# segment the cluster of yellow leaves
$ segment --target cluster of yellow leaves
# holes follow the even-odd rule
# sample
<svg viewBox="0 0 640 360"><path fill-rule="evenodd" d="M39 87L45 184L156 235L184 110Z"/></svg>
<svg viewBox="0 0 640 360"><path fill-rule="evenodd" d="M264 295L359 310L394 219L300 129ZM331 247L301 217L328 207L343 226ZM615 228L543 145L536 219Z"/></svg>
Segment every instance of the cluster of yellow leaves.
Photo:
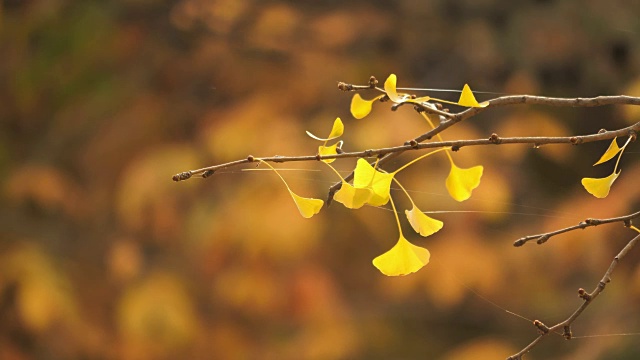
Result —
<svg viewBox="0 0 640 360"><path fill-rule="evenodd" d="M358 159L354 174L353 185L347 183L332 166L328 165L342 179L342 187L334 194L334 200L351 209L357 209L366 204L373 206L383 206L390 201L396 218L400 235L396 244L390 250L374 259L372 264L384 274L390 276L406 275L415 272L427 264L430 256L427 249L411 244L403 235L395 205L390 195L391 184L394 180L407 196L412 206L411 210L405 210L405 214L414 231L422 236L427 237L442 229L444 223L428 216L419 209L406 190L395 177L396 174L416 162L435 153L448 150L444 148L424 154L391 173L384 172L375 168L364 158ZM456 200L461 201L469 197L472 189L478 186L481 174L481 166L479 174L471 169L459 169L457 166L449 186ZM466 176L473 177L467 180Z"/></svg>
<svg viewBox="0 0 640 360"><path fill-rule="evenodd" d="M617 160L613 172L609 176L602 178L583 178L581 182L584 187L589 193L598 198L604 198L608 196L611 187L622 171L618 171L618 166L622 155L625 149L631 140L631 136L627 141L623 147L619 147L617 143L617 137L612 140L612 141L609 147L597 162L592 166L595 166L607 162L617 156Z"/></svg>
<svg viewBox="0 0 640 360"><path fill-rule="evenodd" d="M354 172L353 184L348 183L330 163L336 159L322 159L341 179L341 187L334 195L333 199L350 209L359 209L366 204L372 206L382 206L391 203L399 230L399 239L391 249L373 260L373 265L386 275L391 276L406 275L417 271L429 262L430 254L427 249L410 243L403 235L398 214L390 192L391 184L394 180L407 196L412 206L410 210L405 210L405 214L414 231L424 237L430 236L442 229L444 223L428 216L418 208L406 190L394 176L398 173L418 161L437 152L445 151L451 163L451 169L445 184L450 195L457 201L463 201L469 198L473 190L479 185L483 170L482 165L469 168L461 168L455 165L448 148L441 148L420 156L391 173L383 171L373 166L364 158L358 159ZM396 89L397 77L392 73L384 83L384 94L370 100L365 100L357 93L353 98L351 105L351 114L359 120L371 113L373 102L386 96L395 103L411 102L429 106L428 100L470 107L486 107L488 102L478 103L468 85L464 86L458 102L454 102L428 97L413 98L406 94L399 94ZM332 145L326 145L344 134L344 126L340 118L336 118L330 133L326 138L318 137L307 130L307 135L324 143L318 147L318 154L324 156L337 154L342 144L341 140ZM275 171L285 184L303 217L309 218L318 213L324 204L322 200L302 197L295 194L275 168L263 161L259 160ZM431 120L427 119L432 126Z"/></svg>
<svg viewBox="0 0 640 360"><path fill-rule="evenodd" d="M464 85L458 102L453 102L428 96L414 98L408 94L397 93L397 75L392 74L385 80L384 87L385 94L381 95L369 100L363 99L357 92L352 99L350 109L353 116L358 119L364 118L371 112L373 103L386 95L389 99L395 103L407 103L424 104L430 101L468 107L485 107L490 104L487 102L478 103L468 84Z"/></svg>

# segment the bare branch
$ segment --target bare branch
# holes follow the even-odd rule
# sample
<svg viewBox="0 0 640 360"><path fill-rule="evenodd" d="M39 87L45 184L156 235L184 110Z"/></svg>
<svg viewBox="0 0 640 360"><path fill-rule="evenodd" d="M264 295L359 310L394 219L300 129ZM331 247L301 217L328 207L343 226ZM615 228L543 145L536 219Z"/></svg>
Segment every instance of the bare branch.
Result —
<svg viewBox="0 0 640 360"><path fill-rule="evenodd" d="M640 239L639 234L627 243L623 249L615 256L608 269L593 291L589 294L582 288L578 290L578 294L584 301L567 319L551 327L547 327L538 320L534 321L534 325L538 328L539 333L538 337L516 354L508 357L507 360L521 360L524 354L528 353L532 349L546 336L551 333L558 331L562 328L562 333L566 340L570 340L572 335L571 332L571 326L573 323L597 296L603 291L605 287L611 280L611 276L615 268L619 262L636 244ZM547 329L543 332L541 329Z"/></svg>
<svg viewBox="0 0 640 360"><path fill-rule="evenodd" d="M421 143L415 139L407 142L403 145L394 147L371 149L353 152L344 152L339 154L327 155L281 156L260 157L260 160L277 163L307 161L317 161L329 159L335 159L384 156L379 163L393 154L398 154L406 151L427 149L434 148L451 147L454 152L463 147L472 146L518 144L531 144L538 146L552 144L571 144L575 145L627 136L640 132L640 122L631 126L617 130L600 132L596 134L562 137L507 137L501 138L497 134L493 134L487 139L461 140ZM186 180L194 176L208 177L216 171L253 162L257 159L249 154L248 158L194 170L190 170L173 176L174 181ZM349 176L344 180L349 181L353 177Z"/></svg>
<svg viewBox="0 0 640 360"><path fill-rule="evenodd" d="M576 225L550 232L522 237L514 242L514 246L518 247L523 245L527 242L535 239L538 244L543 244L553 236L579 229L584 229L588 227L617 222L623 222L627 227L631 225L631 220L640 216L640 211L629 215L605 219L588 219Z"/></svg>

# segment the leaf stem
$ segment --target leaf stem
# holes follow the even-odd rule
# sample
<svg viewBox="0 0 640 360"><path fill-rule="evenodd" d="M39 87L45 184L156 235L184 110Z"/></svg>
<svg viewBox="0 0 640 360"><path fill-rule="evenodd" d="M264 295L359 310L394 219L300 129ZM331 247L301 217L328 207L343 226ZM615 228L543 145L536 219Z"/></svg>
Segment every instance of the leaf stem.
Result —
<svg viewBox="0 0 640 360"><path fill-rule="evenodd" d="M399 233L401 238L404 237L403 234L399 218L398 213L396 209L395 205L391 196L389 198L392 207L397 224L399 231Z"/></svg>

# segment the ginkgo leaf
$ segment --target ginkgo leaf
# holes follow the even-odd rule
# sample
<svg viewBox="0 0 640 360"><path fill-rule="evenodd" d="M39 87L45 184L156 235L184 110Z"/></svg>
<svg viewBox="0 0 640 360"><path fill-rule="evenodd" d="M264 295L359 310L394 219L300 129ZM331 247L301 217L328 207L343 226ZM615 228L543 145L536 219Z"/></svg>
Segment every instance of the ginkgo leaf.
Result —
<svg viewBox="0 0 640 360"><path fill-rule="evenodd" d="M302 197L289 190L290 193L301 214L305 218L310 218L314 215L318 213L322 207L325 201L319 199Z"/></svg>
<svg viewBox="0 0 640 360"><path fill-rule="evenodd" d="M618 145L616 141L617 137L615 137L605 152L601 157L593 166L606 162L610 160L618 154L621 150Z"/></svg>
<svg viewBox="0 0 640 360"><path fill-rule="evenodd" d="M261 159L257 159L260 163L264 164L274 171L284 184L292 197L302 216L306 218L310 218L319 212L323 205L325 201L318 199L310 198L306 198L299 196L292 191L287 183L277 170L271 165L267 162Z"/></svg>
<svg viewBox="0 0 640 360"><path fill-rule="evenodd" d="M314 139L321 141L329 141L335 139L339 137L343 134L344 130L344 126L340 118L338 116L334 122L331 132L327 138L321 138L315 135L308 131L306 131L307 135L313 138Z"/></svg>
<svg viewBox="0 0 640 360"><path fill-rule="evenodd" d="M469 107L485 107L490 104L488 102L478 103L473 93L468 85L469 84L465 84L458 102L459 105Z"/></svg>
<svg viewBox="0 0 640 360"><path fill-rule="evenodd" d="M370 205L377 206L385 205L389 201L390 191L390 187L394 174L380 172L371 166L365 158L358 159L356 167L354 171L354 179L353 186L357 188L370 188L373 193L368 202Z"/></svg>
<svg viewBox="0 0 640 360"><path fill-rule="evenodd" d="M337 150L338 144L341 142L339 142L335 144L330 146L326 146L322 145L318 147L318 154L322 156L329 155L333 155L337 154ZM323 159L322 161L326 163L331 163L336 160L334 159Z"/></svg>
<svg viewBox="0 0 640 360"><path fill-rule="evenodd" d="M446 187L449 193L455 200L460 202L466 200L471 196L472 190L479 186L481 177L483 172L483 167L480 165L470 168L459 168L451 161L451 170L446 180Z"/></svg>
<svg viewBox="0 0 640 360"><path fill-rule="evenodd" d="M333 199L338 202L343 204L346 207L350 209L356 209L360 208L369 201L373 193L370 188L355 188L350 184L343 181L341 188L335 193Z"/></svg>
<svg viewBox="0 0 640 360"><path fill-rule="evenodd" d="M621 171L615 172L604 178L584 178L580 181L584 187L589 193L598 198L604 198L608 196L610 189L612 185L619 175Z"/></svg>
<svg viewBox="0 0 640 360"><path fill-rule="evenodd" d="M401 235L394 247L385 253L377 257L373 261L373 265L381 271L384 275L391 276L401 276L416 272L423 267L428 264L431 255L427 249L412 244Z"/></svg>
<svg viewBox="0 0 640 360"><path fill-rule="evenodd" d="M384 88L387 95L391 101L398 103L403 101L405 97L398 95L396 88L397 78L395 74L391 74L386 80L384 84Z"/></svg>
<svg viewBox="0 0 640 360"><path fill-rule="evenodd" d="M443 222L432 218L428 216L418 209L414 204L412 210L405 210L405 213L409 222L414 230L422 236L426 237L431 235L439 231L444 226Z"/></svg>
<svg viewBox="0 0 640 360"><path fill-rule="evenodd" d="M341 136L344 132L344 127L343 123L339 117L337 117L334 121L331 132L327 140L331 140Z"/></svg>
<svg viewBox="0 0 640 360"><path fill-rule="evenodd" d="M352 115L357 119L361 119L367 116L371 112L373 103L383 97L384 95L378 96L370 100L363 99L360 95L356 93L353 97L351 102L350 109Z"/></svg>

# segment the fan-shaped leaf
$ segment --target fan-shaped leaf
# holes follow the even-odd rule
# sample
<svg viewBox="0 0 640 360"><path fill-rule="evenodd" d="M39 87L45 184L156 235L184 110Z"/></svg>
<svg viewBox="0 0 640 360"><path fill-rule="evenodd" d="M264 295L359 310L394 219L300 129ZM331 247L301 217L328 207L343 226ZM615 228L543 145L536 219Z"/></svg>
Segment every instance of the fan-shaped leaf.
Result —
<svg viewBox="0 0 640 360"><path fill-rule="evenodd" d="M593 166L606 162L610 160L618 154L621 150L618 145L616 141L617 137L612 140L612 141L608 148L605 152L601 157Z"/></svg>
<svg viewBox="0 0 640 360"><path fill-rule="evenodd" d="M358 159L356 168L354 171L354 187L359 188L369 188L372 190L373 194L368 202L370 205L377 206L381 206L385 204L389 201L390 191L390 187L394 174L380 172L372 167L364 158Z"/></svg>
<svg viewBox="0 0 640 360"><path fill-rule="evenodd" d="M583 178L581 182L584 187L589 193L598 198L604 198L608 196L611 187L619 175L621 171L616 172L604 178Z"/></svg>
<svg viewBox="0 0 640 360"><path fill-rule="evenodd" d="M307 135L313 138L314 139L321 141L329 141L339 137L343 134L344 130L344 126L340 118L338 116L334 122L331 132L327 138L321 138L315 135L308 131L306 131Z"/></svg>
<svg viewBox="0 0 640 360"><path fill-rule="evenodd" d="M360 95L356 93L353 97L351 102L350 109L352 115L357 119L361 119L367 116L371 112L373 103L385 95L383 95L373 98L375 99L367 100L363 99Z"/></svg>
<svg viewBox="0 0 640 360"><path fill-rule="evenodd" d="M451 166L451 170L446 180L446 187L449 193L455 200L460 202L466 200L471 196L472 190L479 186L481 177L483 172L483 168L481 165L470 168L458 168L452 161Z"/></svg>
<svg viewBox="0 0 640 360"><path fill-rule="evenodd" d="M405 213L409 222L414 230L422 236L426 237L431 235L439 231L444 226L443 222L432 218L428 216L418 209L414 204L412 210L405 210Z"/></svg>
<svg viewBox="0 0 640 360"><path fill-rule="evenodd" d="M356 209L360 208L369 201L373 193L370 188L355 188L350 183L343 182L341 187L334 195L333 199L338 202L342 203L344 206L350 209Z"/></svg>
<svg viewBox="0 0 640 360"><path fill-rule="evenodd" d="M396 88L397 78L395 74L391 74L387 79L384 84L384 88L387 95L391 101L398 103L403 101L405 97L398 95Z"/></svg>
<svg viewBox="0 0 640 360"><path fill-rule="evenodd" d="M337 150L338 144L341 142L339 142L335 144L330 146L326 146L322 145L318 147L318 154L322 156L329 155L333 155L337 154ZM331 163L335 161L335 159L324 159L323 162L327 163Z"/></svg>
<svg viewBox="0 0 640 360"><path fill-rule="evenodd" d="M416 272L427 264L430 258L430 252L426 249L412 244L401 235L398 241L394 247L385 253L377 257L373 261L373 265L381 271L384 275L391 276L401 276Z"/></svg>
<svg viewBox="0 0 640 360"><path fill-rule="evenodd" d="M318 199L301 197L289 190L290 193L300 212L302 216L306 218L310 218L314 215L318 213L322 207L325 201Z"/></svg>
<svg viewBox="0 0 640 360"><path fill-rule="evenodd" d="M485 107L490 104L488 102L478 103L473 93L468 85L469 84L465 84L458 102L459 105L469 107Z"/></svg>

